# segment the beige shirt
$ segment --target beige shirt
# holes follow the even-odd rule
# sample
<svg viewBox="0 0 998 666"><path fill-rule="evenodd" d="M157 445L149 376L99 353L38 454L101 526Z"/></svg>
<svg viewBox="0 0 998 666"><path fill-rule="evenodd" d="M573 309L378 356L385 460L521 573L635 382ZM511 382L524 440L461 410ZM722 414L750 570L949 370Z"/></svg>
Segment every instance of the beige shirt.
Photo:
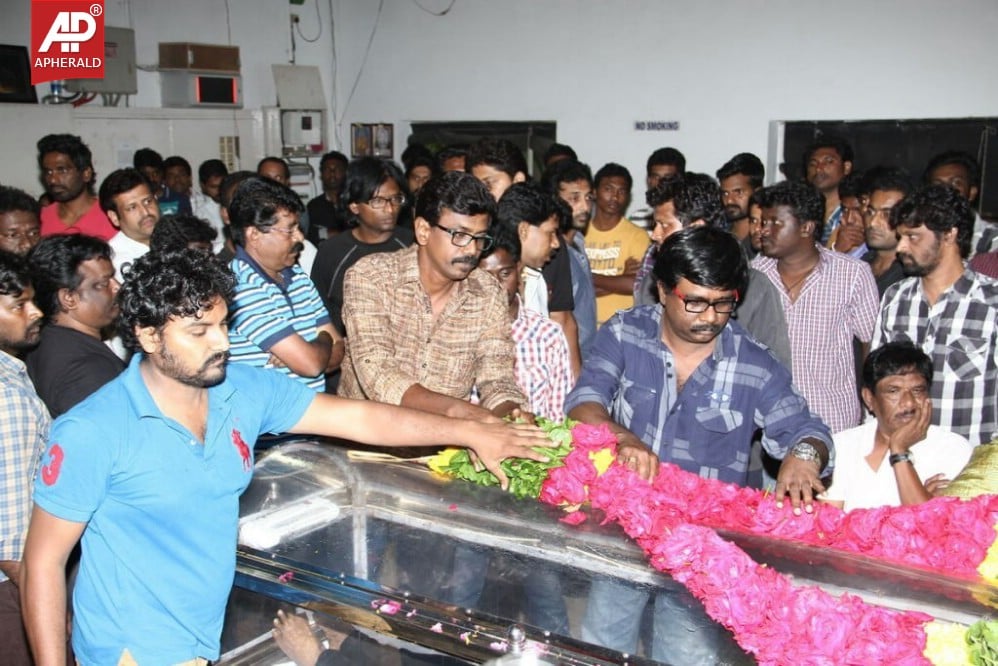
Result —
<svg viewBox="0 0 998 666"><path fill-rule="evenodd" d="M420 282L417 261L418 245L403 250L367 256L356 263L345 275L343 317L347 338L347 347L338 394L345 397L369 399L398 405L406 391L414 384L454 398L467 399L476 385L482 407L492 409L505 401L527 404L515 381L514 370L515 351L510 335L510 322L506 295L496 280L486 272L475 269L462 281L438 317L434 321L430 300Z"/></svg>

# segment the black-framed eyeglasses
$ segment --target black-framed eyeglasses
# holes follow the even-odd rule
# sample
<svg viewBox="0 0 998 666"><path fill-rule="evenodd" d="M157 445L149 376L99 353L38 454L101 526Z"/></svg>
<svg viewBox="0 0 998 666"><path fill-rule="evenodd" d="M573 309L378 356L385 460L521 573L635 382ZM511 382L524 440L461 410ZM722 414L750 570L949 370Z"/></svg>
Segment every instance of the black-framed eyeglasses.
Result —
<svg viewBox="0 0 998 666"><path fill-rule="evenodd" d="M378 196L372 197L366 202L372 209L379 210L386 208L390 203L397 209L403 206L407 200L404 194L399 194L391 197L384 197Z"/></svg>
<svg viewBox="0 0 998 666"><path fill-rule="evenodd" d="M467 232L462 231L445 227L435 223L433 226L450 235L452 244L458 247L465 247L475 242L478 250L483 252L491 248L494 241L493 237L487 234L474 235Z"/></svg>
<svg viewBox="0 0 998 666"><path fill-rule="evenodd" d="M737 306L738 300L738 293L736 289L733 297L710 301L702 299L693 298L689 298L680 292L678 288L674 288L672 293L684 303L685 310L690 313L702 313L712 306L717 314L729 314L734 312Z"/></svg>

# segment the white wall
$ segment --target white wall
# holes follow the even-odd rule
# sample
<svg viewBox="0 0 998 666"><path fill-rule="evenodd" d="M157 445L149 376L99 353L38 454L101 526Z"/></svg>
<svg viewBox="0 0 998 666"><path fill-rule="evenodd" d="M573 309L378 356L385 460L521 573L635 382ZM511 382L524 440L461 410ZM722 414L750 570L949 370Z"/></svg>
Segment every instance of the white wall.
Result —
<svg viewBox="0 0 998 666"><path fill-rule="evenodd" d="M837 0L701 0L456 0L447 16L432 17L410 0L384 0L370 54L360 71L379 5L375 0L317 0L323 32L314 45L298 40L297 63L320 66L326 96L336 115L334 145L348 145L350 122L394 122L397 153L401 152L410 122L433 120L555 120L560 140L572 145L595 168L610 160L628 165L640 181L646 156L656 147L673 144L687 154L690 169L711 172L734 153L748 150L765 157L773 120L906 118L998 116L998 90L994 68L998 60L998 3L993 0ZM316 35L316 0L297 7L278 0L106 0L107 24L135 28L140 64L154 64L158 41L232 42L241 48L246 109L275 104L270 65L290 60L289 13L299 13L306 37ZM0 24L0 43L28 43L29 0L0 0L5 18ZM141 72L135 104L154 107L159 101L157 74ZM634 120L679 120L677 132L636 132ZM22 121L0 108L0 122L9 135ZM0 165L0 181L7 182L17 165L9 158ZM426 9L443 11L451 0L419 0ZM213 126L200 143L208 152L218 142ZM257 146L244 150L244 165L260 156L246 154ZM104 152L113 152L113 137Z"/></svg>

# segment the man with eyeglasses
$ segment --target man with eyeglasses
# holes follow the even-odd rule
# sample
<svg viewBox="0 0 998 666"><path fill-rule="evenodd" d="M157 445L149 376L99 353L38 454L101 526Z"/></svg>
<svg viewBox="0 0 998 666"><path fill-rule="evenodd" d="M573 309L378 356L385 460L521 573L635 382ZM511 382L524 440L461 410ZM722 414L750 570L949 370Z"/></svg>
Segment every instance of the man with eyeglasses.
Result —
<svg viewBox="0 0 998 666"><path fill-rule="evenodd" d="M477 268L480 254L494 242L489 230L497 205L485 185L465 172L449 172L433 178L423 186L415 206L415 245L407 249L364 257L347 272L344 284L343 319L349 344L338 393L347 397L369 399L451 416L489 420L519 414L530 417L523 395L514 378L514 353L506 295L496 280ZM474 387L478 389L479 405L468 401Z"/></svg>
<svg viewBox="0 0 998 666"><path fill-rule="evenodd" d="M78 136L66 134L52 134L42 138L37 143L40 178L51 203L43 208L40 215L42 236L61 234L82 233L95 236L108 242L117 232L99 205L94 190L96 177L92 162L91 151Z"/></svg>
<svg viewBox="0 0 998 666"><path fill-rule="evenodd" d="M321 245L311 272L311 277L327 305L333 323L341 335L345 335L342 315L344 278L347 271L362 258L373 254L397 251L409 247L413 241L412 231L398 225L399 214L408 200L403 185L403 173L394 162L375 157L360 157L350 162L346 169L346 178L341 197L348 215L347 230L332 236Z"/></svg>
<svg viewBox="0 0 998 666"><path fill-rule="evenodd" d="M795 512L811 511L814 496L825 488L819 478L829 465L833 442L827 427L809 411L806 401L794 388L789 371L730 317L747 285L748 267L739 243L731 233L713 227L697 226L679 230L662 243L654 268L660 303L618 312L600 329L592 352L574 389L565 401L568 417L587 423L608 425L618 438L618 460L647 480L655 479L660 462L668 462L699 475L741 485L747 484L750 448L757 427L763 430L763 447L782 462L774 495L780 503L788 496ZM656 595L652 658L663 662L689 664L714 663L732 647L730 635L712 623L689 595L671 587ZM637 645L640 620L650 591L610 577L594 580L582 626L582 639L633 654Z"/></svg>
<svg viewBox="0 0 998 666"><path fill-rule="evenodd" d="M230 352L232 361L260 367L273 368L304 383L318 392L324 391L326 373L338 368L343 357L342 337L336 332L316 287L297 261L305 239L298 221L304 210L300 197L287 186L266 177L250 177L237 186L227 210L236 253L230 265L237 279L234 299L230 307Z"/></svg>

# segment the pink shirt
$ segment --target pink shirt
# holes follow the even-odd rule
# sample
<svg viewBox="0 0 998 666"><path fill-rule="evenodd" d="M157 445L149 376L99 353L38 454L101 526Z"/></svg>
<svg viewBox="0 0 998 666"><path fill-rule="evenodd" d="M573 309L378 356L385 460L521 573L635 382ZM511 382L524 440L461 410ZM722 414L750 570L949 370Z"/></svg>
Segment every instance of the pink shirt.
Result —
<svg viewBox="0 0 998 666"><path fill-rule="evenodd" d="M90 209L74 224L67 227L58 216L58 203L54 202L42 208L40 216L41 220L40 235L44 237L63 234L85 234L97 237L108 242L118 231L111 223L96 199Z"/></svg>

